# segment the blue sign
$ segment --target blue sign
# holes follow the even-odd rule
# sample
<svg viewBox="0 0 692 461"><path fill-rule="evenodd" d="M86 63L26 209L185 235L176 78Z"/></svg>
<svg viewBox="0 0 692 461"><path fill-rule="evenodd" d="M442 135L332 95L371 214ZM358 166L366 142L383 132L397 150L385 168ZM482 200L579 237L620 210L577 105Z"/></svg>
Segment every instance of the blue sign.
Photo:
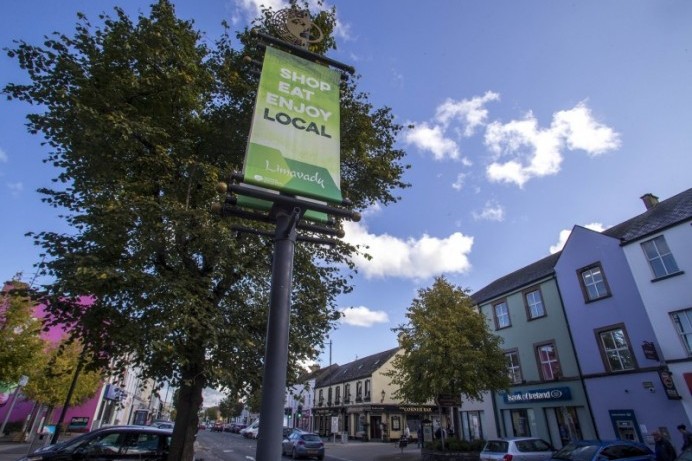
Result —
<svg viewBox="0 0 692 461"><path fill-rule="evenodd" d="M503 394L504 402L509 404L518 403L522 403L524 404L534 402L536 402L571 400L571 391L569 387L561 387L557 388L551 388L536 390L531 390Z"/></svg>

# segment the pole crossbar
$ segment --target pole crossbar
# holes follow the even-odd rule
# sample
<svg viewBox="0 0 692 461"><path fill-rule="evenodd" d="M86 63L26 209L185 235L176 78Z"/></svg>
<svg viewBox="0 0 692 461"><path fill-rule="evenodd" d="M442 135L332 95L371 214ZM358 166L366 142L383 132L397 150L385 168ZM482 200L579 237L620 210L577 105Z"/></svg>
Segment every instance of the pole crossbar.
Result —
<svg viewBox="0 0 692 461"><path fill-rule="evenodd" d="M346 72L352 75L356 73L354 67L340 62L319 54L313 53L299 46L291 44L279 39L254 29L252 29L251 34L270 44L289 50L294 54L313 62L322 63L327 64L338 69Z"/></svg>
<svg viewBox="0 0 692 461"><path fill-rule="evenodd" d="M333 215L348 219L356 222L360 221L360 214L351 210L348 210L291 196L278 194L260 189L250 187L240 184L228 184L228 190L240 195L244 195L269 201L286 206L292 206Z"/></svg>

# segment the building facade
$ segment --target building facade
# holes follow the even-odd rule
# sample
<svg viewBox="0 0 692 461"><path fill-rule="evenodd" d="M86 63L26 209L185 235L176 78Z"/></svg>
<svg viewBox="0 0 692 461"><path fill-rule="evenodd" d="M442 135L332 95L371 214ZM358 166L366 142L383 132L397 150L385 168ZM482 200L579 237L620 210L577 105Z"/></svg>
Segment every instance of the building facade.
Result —
<svg viewBox="0 0 692 461"><path fill-rule="evenodd" d="M592 418L570 334L553 268L559 254L545 258L497 280L475 293L472 297L487 320L490 330L502 338L511 386L505 391L490 394L495 412L495 420L498 435L506 437L539 437L549 441L558 449L574 439L594 438L595 434ZM462 421L466 410L462 409Z"/></svg>
<svg viewBox="0 0 692 461"><path fill-rule="evenodd" d="M425 420L433 422L433 427L439 427L441 422L445 428L449 421L448 412L442 412L433 404L420 405L408 404L394 398L394 388L385 374L391 369L391 361L401 349L395 348L338 366L331 374L317 379L314 394L315 407L313 412L314 430L321 435L344 434L351 438L388 440L401 438L407 426L412 436L416 438L417 430Z"/></svg>

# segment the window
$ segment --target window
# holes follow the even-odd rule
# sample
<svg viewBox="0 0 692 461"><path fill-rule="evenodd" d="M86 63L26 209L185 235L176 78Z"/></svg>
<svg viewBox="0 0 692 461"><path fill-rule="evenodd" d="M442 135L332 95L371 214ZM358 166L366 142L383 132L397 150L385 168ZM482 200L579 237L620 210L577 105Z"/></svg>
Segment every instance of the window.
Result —
<svg viewBox="0 0 692 461"><path fill-rule="evenodd" d="M324 402L323 389L320 389L319 392L318 402L318 406L323 406Z"/></svg>
<svg viewBox="0 0 692 461"><path fill-rule="evenodd" d="M636 365L633 352L630 346L629 341L623 326L619 325L602 329L596 331L600 350L608 371L615 372L634 369Z"/></svg>
<svg viewBox="0 0 692 461"><path fill-rule="evenodd" d="M551 341L551 343L540 344L536 346L536 353L541 375L543 380L553 380L560 377L560 366L555 345Z"/></svg>
<svg viewBox="0 0 692 461"><path fill-rule="evenodd" d="M519 355L517 350L513 350L505 353L506 360L507 364L507 371L511 384L520 384L522 381L522 377L521 368L519 362Z"/></svg>
<svg viewBox="0 0 692 461"><path fill-rule="evenodd" d="M503 301L493 306L496 329L500 329L505 328L511 326L508 308L506 301Z"/></svg>
<svg viewBox="0 0 692 461"><path fill-rule="evenodd" d="M670 313L676 329L679 334L688 354L692 354L692 309L687 309L687 310Z"/></svg>
<svg viewBox="0 0 692 461"><path fill-rule="evenodd" d="M370 401L370 380L368 379L366 380L365 381L365 393L364 397L365 401Z"/></svg>
<svg viewBox="0 0 692 461"><path fill-rule="evenodd" d="M529 320L538 318L542 317L546 315L543 301L542 296L540 289L529 289L524 294L525 303L527 311L527 316Z"/></svg>
<svg viewBox="0 0 692 461"><path fill-rule="evenodd" d="M582 290L586 301L592 301L609 296L610 295L608 285L603 272L601 265L598 263L591 266L584 268L579 271Z"/></svg>
<svg viewBox="0 0 692 461"><path fill-rule="evenodd" d="M332 389L331 386L328 390L327 406L331 406L332 404L332 398L333 392L332 394Z"/></svg>
<svg viewBox="0 0 692 461"><path fill-rule="evenodd" d="M344 403L350 403L351 401L350 384L345 384L344 387Z"/></svg>
<svg viewBox="0 0 692 461"><path fill-rule="evenodd" d="M341 386L337 386L335 389L335 404L338 405L341 403Z"/></svg>
<svg viewBox="0 0 692 461"><path fill-rule="evenodd" d="M674 258L665 240L664 236L659 236L641 244L643 250L647 258L655 278L665 277L665 276L676 273L680 271Z"/></svg>
<svg viewBox="0 0 692 461"><path fill-rule="evenodd" d="M361 381L357 381L356 386L356 402L362 402L362 383Z"/></svg>

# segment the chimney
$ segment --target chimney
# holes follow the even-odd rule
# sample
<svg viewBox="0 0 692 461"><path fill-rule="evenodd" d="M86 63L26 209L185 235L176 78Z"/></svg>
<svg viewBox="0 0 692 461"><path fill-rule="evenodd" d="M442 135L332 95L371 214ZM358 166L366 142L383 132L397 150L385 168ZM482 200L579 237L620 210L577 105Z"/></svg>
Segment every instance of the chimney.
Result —
<svg viewBox="0 0 692 461"><path fill-rule="evenodd" d="M653 208L659 203L658 199L659 198L654 195L650 193L648 193L640 197L644 203L647 210L647 211Z"/></svg>

